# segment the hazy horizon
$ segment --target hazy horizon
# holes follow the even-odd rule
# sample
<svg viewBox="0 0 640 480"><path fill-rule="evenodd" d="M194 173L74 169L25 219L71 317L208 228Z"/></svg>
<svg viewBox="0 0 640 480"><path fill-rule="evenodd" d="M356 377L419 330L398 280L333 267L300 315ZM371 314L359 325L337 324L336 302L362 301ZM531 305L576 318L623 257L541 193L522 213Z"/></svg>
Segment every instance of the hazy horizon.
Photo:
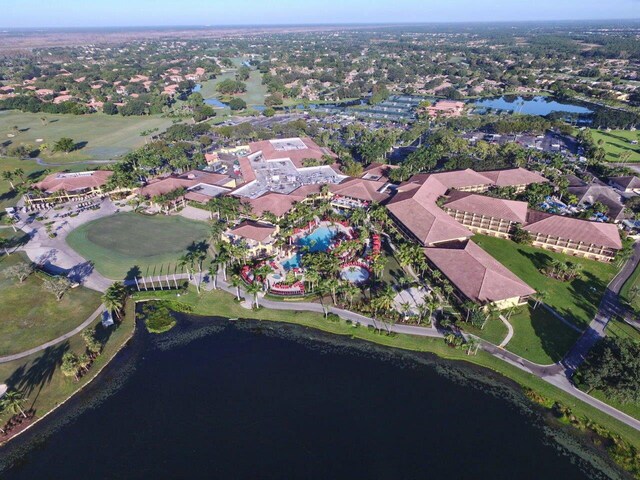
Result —
<svg viewBox="0 0 640 480"><path fill-rule="evenodd" d="M218 0L193 0L183 8L168 0L138 0L134 2L123 0L98 1L62 0L43 5L39 0L26 0L9 4L7 0L0 0L3 16L0 27L5 29L106 28L186 27L279 26L398 24L463 23L491 23L545 21L615 21L636 20L640 18L640 0L617 0L606 3L599 0L538 0L534 6L527 0L449 0L445 2L433 0L398 0L392 4L378 0L354 0L348 1L328 0L316 3L299 2L295 0L237 0L232 4Z"/></svg>

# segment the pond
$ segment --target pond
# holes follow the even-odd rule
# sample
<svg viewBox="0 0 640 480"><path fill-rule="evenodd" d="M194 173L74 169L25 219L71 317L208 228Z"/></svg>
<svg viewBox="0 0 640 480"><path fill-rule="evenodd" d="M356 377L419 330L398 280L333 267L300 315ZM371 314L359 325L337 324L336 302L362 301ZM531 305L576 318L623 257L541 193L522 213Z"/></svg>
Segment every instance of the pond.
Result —
<svg viewBox="0 0 640 480"><path fill-rule="evenodd" d="M533 97L511 96L503 96L498 98L478 100L472 104L479 108L507 111L523 114L544 116L554 112L577 114L590 114L592 111L582 106L564 103L559 102L550 97L538 96Z"/></svg>
<svg viewBox="0 0 640 480"><path fill-rule="evenodd" d="M228 105L222 102L213 96L212 98L210 98L204 99L204 103L212 106L215 108L228 108ZM193 87L193 92L200 92L202 88L202 84L196 84L194 88Z"/></svg>
<svg viewBox="0 0 640 480"><path fill-rule="evenodd" d="M2 449L0 468L4 480L48 478L114 478L353 479L357 478L400 479L448 478L465 479L622 478L599 454L559 427L548 425L548 419L536 410L518 389L488 371L436 359L430 355L400 351L292 325L264 322L178 316L178 324L172 331L156 337L140 329L132 341L103 372L99 378L50 417Z"/></svg>

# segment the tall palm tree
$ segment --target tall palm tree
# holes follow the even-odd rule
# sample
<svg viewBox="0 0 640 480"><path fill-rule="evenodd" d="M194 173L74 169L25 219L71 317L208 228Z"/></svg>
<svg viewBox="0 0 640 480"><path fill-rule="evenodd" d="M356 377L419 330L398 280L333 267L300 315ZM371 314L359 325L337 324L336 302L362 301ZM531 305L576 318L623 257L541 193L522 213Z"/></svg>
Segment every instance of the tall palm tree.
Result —
<svg viewBox="0 0 640 480"><path fill-rule="evenodd" d="M254 303L256 308L259 308L258 296L259 294L262 290L262 286L257 282L253 282L248 285L246 289L249 294L253 295L253 301Z"/></svg>
<svg viewBox="0 0 640 480"><path fill-rule="evenodd" d="M239 302L241 300L240 293L240 288L243 284L244 283L240 276L236 274L233 274L231 278L231 285L236 288L236 297Z"/></svg>

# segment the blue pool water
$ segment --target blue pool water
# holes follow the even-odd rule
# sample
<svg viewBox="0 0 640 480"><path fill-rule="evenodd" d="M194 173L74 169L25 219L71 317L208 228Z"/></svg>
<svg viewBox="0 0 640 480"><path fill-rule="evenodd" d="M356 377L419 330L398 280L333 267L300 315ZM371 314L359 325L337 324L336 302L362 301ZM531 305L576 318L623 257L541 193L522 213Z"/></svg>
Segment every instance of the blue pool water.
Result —
<svg viewBox="0 0 640 480"><path fill-rule="evenodd" d="M209 98L204 100L205 103L214 107L221 108L225 108L229 106L216 98Z"/></svg>
<svg viewBox="0 0 640 480"><path fill-rule="evenodd" d="M327 226L321 226L308 235L298 240L298 245L302 247L305 246L309 247L310 252L326 251L329 247L333 239L337 233L335 229Z"/></svg>
<svg viewBox="0 0 640 480"><path fill-rule="evenodd" d="M300 254L296 254L294 255L288 259L282 262L282 266L288 271L294 268L299 268L300 266Z"/></svg>
<svg viewBox="0 0 640 480"><path fill-rule="evenodd" d="M346 280L352 283L362 283L366 282L369 278L369 272L365 268L359 267L348 267L343 269L341 273L341 277Z"/></svg>

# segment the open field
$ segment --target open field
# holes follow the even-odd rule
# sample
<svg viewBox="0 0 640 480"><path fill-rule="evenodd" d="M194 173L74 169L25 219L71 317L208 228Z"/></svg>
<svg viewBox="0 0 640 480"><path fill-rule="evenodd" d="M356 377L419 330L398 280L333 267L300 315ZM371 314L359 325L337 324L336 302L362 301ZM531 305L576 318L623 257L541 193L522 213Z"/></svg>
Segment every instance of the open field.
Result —
<svg viewBox="0 0 640 480"><path fill-rule="evenodd" d="M83 287L78 287L67 292L58 303L52 293L44 291L42 274L35 273L31 275L21 284L13 278L6 278L2 273L9 267L22 261L27 262L27 257L20 253L16 253L9 256L3 255L0 259L0 308L2 319L0 323L0 356L21 352L51 340L73 329L89 317L100 306L100 293Z"/></svg>
<svg viewBox="0 0 640 480"><path fill-rule="evenodd" d="M54 163L64 163L87 160L111 160L123 155L145 143L145 137L140 135L143 131L157 129L161 132L171 125L171 119L154 116L137 116L125 117L118 115L111 116L102 114L78 115L33 114L14 111L1 111L0 116L0 138L4 141L10 141L14 144L51 145L62 137L69 137L83 147L69 154L61 153L52 154L48 151L42 152L41 157L47 161ZM13 126L18 126L18 134L14 132ZM36 143L36 139L43 139L42 143ZM41 118L47 118L44 124Z"/></svg>
<svg viewBox="0 0 640 480"><path fill-rule="evenodd" d="M597 311L602 296L606 287L617 271L615 265L570 256L516 243L511 241L482 235L477 235L472 238L485 250L538 292L545 292L544 302L566 319L581 328L585 328L592 319ZM564 262L576 263L582 265L582 271L578 278L568 282L564 282L547 277L541 271L555 259Z"/></svg>
<svg viewBox="0 0 640 480"><path fill-rule="evenodd" d="M465 332L472 334L496 345L498 345L504 340L508 333L507 327L504 324L499 318L491 318L486 322L484 330L474 326L470 323L458 323Z"/></svg>
<svg viewBox="0 0 640 480"><path fill-rule="evenodd" d="M631 145L630 140L640 141L640 131L614 130L609 132L602 130L592 130L593 137L596 142L603 141L603 147L606 152L606 160L612 162L616 162L620 161L620 154L625 151L632 152L628 162L640 162L640 145Z"/></svg>
<svg viewBox="0 0 640 480"><path fill-rule="evenodd" d="M150 275L155 271L158 275L160 267L164 264L164 273L168 273L167 268L171 265L170 273L175 270L178 257L184 254L190 244L208 239L210 229L206 223L189 220L179 216L148 216L132 213L120 213L84 224L70 233L67 238L68 244L82 256L94 262L97 270L104 275L113 279L123 279L134 266L139 267L141 275Z"/></svg>

